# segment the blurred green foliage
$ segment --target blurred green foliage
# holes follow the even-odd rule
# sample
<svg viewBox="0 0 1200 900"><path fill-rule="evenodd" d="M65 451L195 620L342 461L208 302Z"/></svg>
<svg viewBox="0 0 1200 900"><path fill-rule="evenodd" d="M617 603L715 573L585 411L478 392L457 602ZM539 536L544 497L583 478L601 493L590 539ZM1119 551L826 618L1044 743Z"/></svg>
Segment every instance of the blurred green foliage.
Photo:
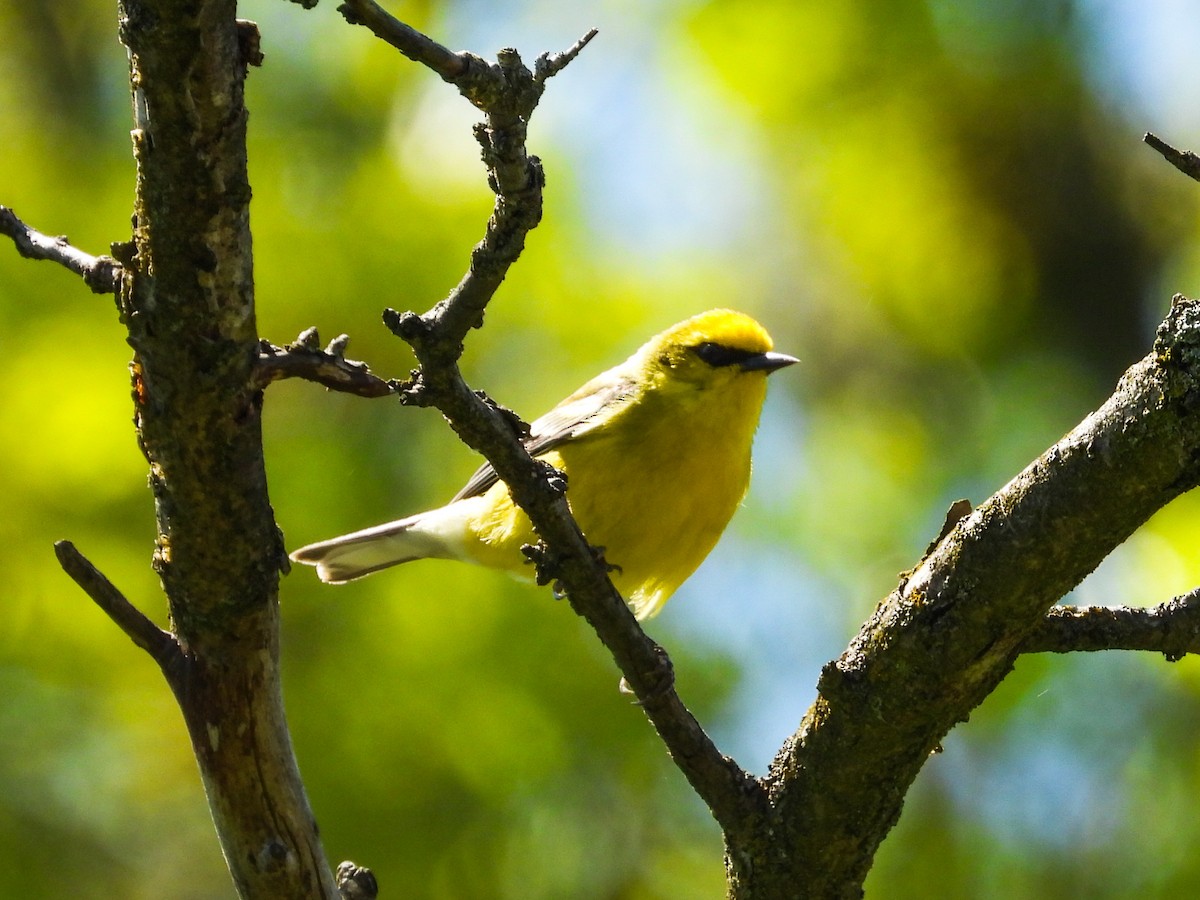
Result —
<svg viewBox="0 0 1200 900"><path fill-rule="evenodd" d="M701 309L730 304L757 315L804 365L775 380L759 443L755 488L722 547L650 629L673 652L683 696L743 762L760 772L811 699L817 671L926 545L954 497L979 502L1104 399L1121 370L1146 352L1172 291L1196 292L1196 188L1138 144L1142 129L1200 142L1197 121L1159 121L1115 73L1151 63L1120 40L1142 8L1114 3L784 2L485 4L463 0L392 7L445 43L488 54L513 43L527 55L564 48L593 24L602 36L550 86L531 133L548 171L547 215L463 360L470 381L530 418L665 325ZM371 865L391 897L670 898L722 894L721 838L635 708L617 692L614 666L564 604L491 573L425 562L337 590L296 572L283 583L285 692L297 751L330 857ZM0 248L0 474L5 615L0 657L0 896L145 897L207 898L231 895L181 720L158 673L58 571L50 544L68 536L151 616L166 618L151 569L152 506L131 428L126 347L109 298L96 298L67 273ZM1200 794L1200 667L1110 653L1092 658L1027 658L923 772L867 886L875 897L1176 897L1200 891L1193 798ZM249 76L259 331L279 343L314 323L384 375L404 376L413 358L378 322L383 306L426 309L456 283L490 206L464 100L334 12L260 0L240 12L261 22L266 64ZM0 0L0 199L33 225L96 253L127 236L133 189L125 63L110 3L34 4ZM266 448L275 508L291 547L439 503L477 464L433 414L286 382L267 392ZM1080 603L1154 603L1200 583L1198 500L1187 496L1158 515L1076 592ZM1197 24L1160 20L1161 34Z"/></svg>

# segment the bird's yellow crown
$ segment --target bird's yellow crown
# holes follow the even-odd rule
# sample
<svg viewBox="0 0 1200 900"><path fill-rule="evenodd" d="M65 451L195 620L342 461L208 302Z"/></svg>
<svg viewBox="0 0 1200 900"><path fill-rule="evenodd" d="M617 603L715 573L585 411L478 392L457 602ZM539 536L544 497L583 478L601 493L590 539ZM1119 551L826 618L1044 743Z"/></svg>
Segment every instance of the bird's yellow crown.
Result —
<svg viewBox="0 0 1200 900"><path fill-rule="evenodd" d="M773 347L773 342L764 328L750 316L730 309L714 309L694 316L679 323L656 337L655 341L677 344L688 346L707 341L747 352L769 352Z"/></svg>
<svg viewBox="0 0 1200 900"><path fill-rule="evenodd" d="M656 360L672 368L702 345L712 345L748 354L769 352L773 347L772 339L759 323L745 314L730 309L714 309L692 317L655 336L639 351L648 362Z"/></svg>

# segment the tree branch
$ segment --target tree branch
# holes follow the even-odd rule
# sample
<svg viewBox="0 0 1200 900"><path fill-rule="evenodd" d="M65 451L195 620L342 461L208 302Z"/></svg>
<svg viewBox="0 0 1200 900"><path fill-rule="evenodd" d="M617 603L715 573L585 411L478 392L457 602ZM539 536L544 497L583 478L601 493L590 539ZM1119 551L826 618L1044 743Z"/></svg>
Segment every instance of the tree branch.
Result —
<svg viewBox="0 0 1200 900"><path fill-rule="evenodd" d="M337 9L350 24L363 25L410 60L425 65L449 83L455 84L470 101L483 110L494 109L498 100L502 102L505 89L501 83L505 55L516 51L504 50L498 55L499 66L493 65L481 57L465 51L453 51L389 14L372 0L346 0ZM564 53L542 54L535 62L534 83L541 85L575 59L598 32L594 27Z"/></svg>
<svg viewBox="0 0 1200 900"><path fill-rule="evenodd" d="M779 847L786 847L792 876L813 896L843 895L848 885L861 885L880 841L897 820L907 788L948 731L995 689L1045 621L1047 611L1156 511L1200 481L1200 303L1177 295L1149 355L1127 371L1106 403L983 504L962 519L878 607L840 658L823 669L816 702L775 760L765 781L775 812L769 841L762 834L751 844L728 846L733 896L758 896L759 879L780 878Z"/></svg>
<svg viewBox="0 0 1200 900"><path fill-rule="evenodd" d="M135 644L150 655L164 669L179 655L180 649L174 635L159 628L139 610L88 560L79 552L72 542L64 540L55 543L54 547L57 558L62 568L75 582Z"/></svg>
<svg viewBox="0 0 1200 900"><path fill-rule="evenodd" d="M45 260L55 262L82 277L86 285L96 294L114 294L119 291L123 272L122 265L110 256L93 256L73 247L65 236L50 237L24 224L11 208L0 206L0 233L12 238L19 254L26 259Z"/></svg>
<svg viewBox="0 0 1200 900"><path fill-rule="evenodd" d="M450 295L423 315L386 310L384 323L413 348L421 367L415 379L399 388L404 403L437 406L462 440L485 456L511 491L514 500L529 517L544 545L532 551L542 576L562 582L573 609L588 621L608 650L678 766L727 833L744 830L767 813L766 795L759 783L718 750L675 692L673 670L666 652L646 635L608 578L604 564L579 530L564 499L561 479L529 456L514 430L511 419L467 386L456 366L467 331L482 324L483 311L524 247L525 236L540 220L544 178L539 159L526 153L526 128L547 79L573 60L594 36L593 30L563 54L541 56L531 73L514 50L502 50L495 65L468 54L456 55L464 64L447 78L486 115L487 123L476 128L496 202L483 239L472 251L469 269ZM414 41L406 28L387 31L392 38L409 42L407 55L422 62L432 51L439 74L452 71L435 42ZM347 1L344 10L379 21L367 0Z"/></svg>
<svg viewBox="0 0 1200 900"><path fill-rule="evenodd" d="M1144 136L1143 141L1161 154L1164 158L1179 170L1193 179L1200 181L1200 157L1190 151L1180 151L1165 142L1152 133L1147 132Z"/></svg>
<svg viewBox="0 0 1200 900"><path fill-rule="evenodd" d="M371 0L347 0L337 8L348 23L367 27L378 37L398 50L407 58L430 68L445 80L451 82L463 75L473 60L482 61L470 54L452 51L392 16Z"/></svg>
<svg viewBox="0 0 1200 900"><path fill-rule="evenodd" d="M314 327L301 333L297 340L285 347L276 346L265 340L261 341L258 362L252 374L252 387L261 390L272 382L288 378L298 378L319 383L330 389L370 398L389 396L395 392L394 383L374 375L366 363L345 358L344 353L349 339L346 334L332 340L325 350L319 349L319 335Z"/></svg>
<svg viewBox="0 0 1200 900"><path fill-rule="evenodd" d="M598 29L592 28L565 52L552 54L543 53L535 60L534 77L540 84L551 78L577 57L598 33Z"/></svg>
<svg viewBox="0 0 1200 900"><path fill-rule="evenodd" d="M1053 607L1021 645L1021 653L1053 652L1058 653L1106 650L1130 650L1160 652L1170 661L1177 661L1189 653L1200 653L1200 587L1151 608Z"/></svg>

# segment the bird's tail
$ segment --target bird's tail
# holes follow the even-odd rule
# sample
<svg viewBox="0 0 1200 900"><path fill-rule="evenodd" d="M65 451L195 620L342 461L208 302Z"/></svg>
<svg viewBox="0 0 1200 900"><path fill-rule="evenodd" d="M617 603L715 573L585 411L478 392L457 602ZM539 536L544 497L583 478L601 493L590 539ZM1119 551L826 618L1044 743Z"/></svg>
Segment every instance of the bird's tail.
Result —
<svg viewBox="0 0 1200 900"><path fill-rule="evenodd" d="M324 582L338 584L353 580L382 569L420 558L444 555L428 533L419 527L419 515L370 528L299 548L289 555L294 562L316 566L318 577Z"/></svg>

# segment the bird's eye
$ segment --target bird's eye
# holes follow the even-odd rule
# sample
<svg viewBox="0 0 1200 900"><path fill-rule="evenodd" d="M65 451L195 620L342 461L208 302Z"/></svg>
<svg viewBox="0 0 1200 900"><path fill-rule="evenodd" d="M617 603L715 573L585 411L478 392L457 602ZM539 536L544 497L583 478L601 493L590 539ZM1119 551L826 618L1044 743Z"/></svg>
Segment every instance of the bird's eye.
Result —
<svg viewBox="0 0 1200 900"><path fill-rule="evenodd" d="M714 367L721 367L740 364L752 357L760 355L754 352L727 346L713 342L703 342L691 348L704 362Z"/></svg>

